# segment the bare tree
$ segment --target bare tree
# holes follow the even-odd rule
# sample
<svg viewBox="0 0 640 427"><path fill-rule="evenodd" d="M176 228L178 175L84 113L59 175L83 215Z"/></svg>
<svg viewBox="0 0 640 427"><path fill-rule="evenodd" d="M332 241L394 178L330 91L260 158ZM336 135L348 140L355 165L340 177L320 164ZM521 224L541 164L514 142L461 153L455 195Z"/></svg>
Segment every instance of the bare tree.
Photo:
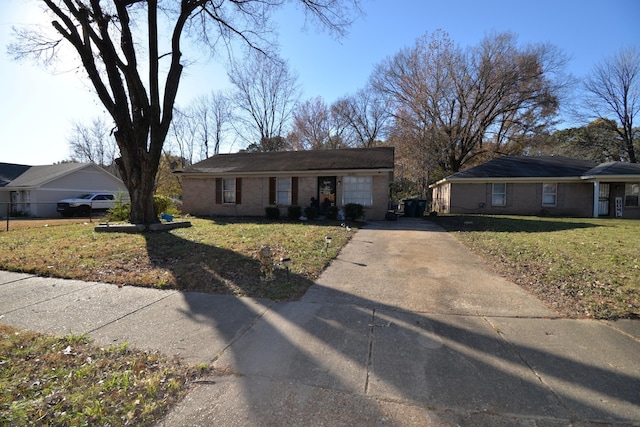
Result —
<svg viewBox="0 0 640 427"><path fill-rule="evenodd" d="M117 128L114 134L120 153L117 163L131 199L131 222L149 225L158 221L153 202L154 183L165 141L173 115L173 109L183 69L182 46L184 36L192 36L200 42L213 47L219 40L228 41L235 37L254 48L266 51L271 44L268 34L269 26L269 13L282 4L282 0L180 0L110 0L42 0L43 7L50 14L54 33L50 34L43 30L16 30L17 41L9 49L17 58L29 56L46 62L56 57L62 47L68 46L75 52L105 108L112 117ZM337 34L342 34L351 22L351 12L358 7L358 0L299 0L305 11L320 24ZM170 29L163 35L163 28Z"/></svg>
<svg viewBox="0 0 640 427"><path fill-rule="evenodd" d="M177 152L183 164L180 166L185 167L194 163L200 159L195 154L198 150L198 135L197 126L194 125L192 117L189 114L189 107L183 109L178 106L174 106L174 112L167 138L168 151Z"/></svg>
<svg viewBox="0 0 640 427"><path fill-rule="evenodd" d="M353 145L361 147L373 147L385 133L387 124L390 118L389 109L387 105L387 101L377 92L369 87L360 90L354 95L343 98L335 102L333 110L338 117L347 124L353 141Z"/></svg>
<svg viewBox="0 0 640 427"><path fill-rule="evenodd" d="M592 118L603 119L608 128L619 135L630 162L635 164L637 160L634 145L635 140L639 131L633 127L634 118L640 113L640 50L636 45L622 49L614 55L603 60L600 64L596 65L584 84L584 88L587 94L585 98L585 104ZM617 120L606 120L612 116Z"/></svg>
<svg viewBox="0 0 640 427"><path fill-rule="evenodd" d="M211 94L209 102L211 110L210 109L209 119L204 121L210 125L213 147L212 154L215 155L219 154L221 144L225 139L234 116L233 109L230 99L223 93L219 91ZM206 144L205 158L210 156L210 144ZM208 142L209 138L206 139Z"/></svg>
<svg viewBox="0 0 640 427"><path fill-rule="evenodd" d="M350 128L350 124L343 112L344 108L342 101L338 101L328 107L320 96L299 105L293 114L293 129L288 138L295 149L335 149L348 147L352 145L352 132Z"/></svg>
<svg viewBox="0 0 640 427"><path fill-rule="evenodd" d="M191 164L219 153L221 144L225 139L232 121L233 113L230 99L219 91L206 96L197 97L185 108L174 107L174 116L168 137L172 145L183 159L187 160Z"/></svg>
<svg viewBox="0 0 640 427"><path fill-rule="evenodd" d="M301 103L293 113L293 130L289 138L292 142L294 148L302 150L317 149L323 148L328 142L331 136L331 117L329 109L320 96L315 98Z"/></svg>
<svg viewBox="0 0 640 427"><path fill-rule="evenodd" d="M290 71L287 62L276 56L271 56L252 49L244 60L232 62L228 75L231 82L235 87L235 92L232 98L236 106L243 114L241 118L247 131L245 138L249 144L259 141L261 146L260 151L267 151L273 149L262 143L283 135L286 126L291 117L293 109L299 98L300 91L297 81L297 76Z"/></svg>
<svg viewBox="0 0 640 427"><path fill-rule="evenodd" d="M114 162L118 155L118 148L112 136L113 126L108 123L105 119L98 117L93 119L90 125L79 122L74 122L69 140L69 144L72 160L82 162L92 162L102 167L113 174L118 175L117 167Z"/></svg>
<svg viewBox="0 0 640 427"><path fill-rule="evenodd" d="M492 141L491 148L498 151L506 142L525 134L539 132L550 125L558 105L561 92L567 82L562 73L566 59L551 45L534 45L521 48L516 44L516 37L511 34L488 35L478 46L464 51L453 44L445 33L437 32L430 37L426 35L418 39L414 47L403 50L379 65L371 80L375 88L388 96L397 125L415 127L416 143L430 145L431 149L422 151L434 157L429 162L450 173L459 171L465 164L485 150L484 142Z"/></svg>

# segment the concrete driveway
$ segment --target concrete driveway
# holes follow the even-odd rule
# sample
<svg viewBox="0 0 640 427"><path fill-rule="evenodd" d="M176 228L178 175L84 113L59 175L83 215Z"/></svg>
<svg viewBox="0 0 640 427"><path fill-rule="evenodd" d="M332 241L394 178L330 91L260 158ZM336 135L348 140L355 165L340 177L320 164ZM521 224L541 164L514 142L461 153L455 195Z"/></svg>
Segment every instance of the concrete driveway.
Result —
<svg viewBox="0 0 640 427"><path fill-rule="evenodd" d="M105 345L127 341L133 345L179 355L192 363L213 363L215 374L194 385L187 396L160 425L206 426L355 425L389 426L458 425L491 426L640 425L640 323L636 321L610 322L562 319L527 292L490 272L481 260L467 251L457 240L428 221L403 218L396 222L373 222L360 230L299 302L283 302L144 289L48 279L0 272L0 322L54 333L87 333Z"/></svg>

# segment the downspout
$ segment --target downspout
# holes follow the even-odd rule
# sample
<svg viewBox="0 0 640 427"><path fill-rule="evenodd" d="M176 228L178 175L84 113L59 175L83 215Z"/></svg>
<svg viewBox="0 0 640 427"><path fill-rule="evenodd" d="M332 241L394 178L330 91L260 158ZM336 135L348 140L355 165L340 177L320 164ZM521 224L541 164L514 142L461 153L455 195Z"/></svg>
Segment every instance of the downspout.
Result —
<svg viewBox="0 0 640 427"><path fill-rule="evenodd" d="M594 186L593 205L593 217L598 219L599 215L599 181L595 181L593 182Z"/></svg>

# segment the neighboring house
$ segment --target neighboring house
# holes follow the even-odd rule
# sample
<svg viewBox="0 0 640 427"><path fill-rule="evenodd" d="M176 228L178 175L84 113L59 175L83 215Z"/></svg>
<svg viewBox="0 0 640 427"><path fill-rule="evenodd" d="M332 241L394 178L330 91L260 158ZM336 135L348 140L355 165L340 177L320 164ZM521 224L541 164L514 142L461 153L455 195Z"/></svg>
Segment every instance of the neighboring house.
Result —
<svg viewBox="0 0 640 427"><path fill-rule="evenodd" d="M245 216L264 216L266 206L279 206L282 215L286 215L288 206L297 205L303 207L310 206L311 197L317 199L321 212L331 205L341 208L348 203L357 203L364 206L366 219L384 219L390 201L390 185L393 179L394 150L391 146L376 148L244 153L214 155L182 171L183 212L196 215Z"/></svg>
<svg viewBox="0 0 640 427"><path fill-rule="evenodd" d="M85 193L100 191L101 192L126 193L124 183L119 179L102 168L92 163L65 163L53 165L34 166L0 163L0 216L5 216L8 210L10 215L22 215L34 217L59 217L56 208L56 202L61 199L77 197Z"/></svg>
<svg viewBox="0 0 640 427"><path fill-rule="evenodd" d="M452 175L432 185L433 210L440 213L468 213L597 217L640 218L639 198L640 194L640 164L613 162L598 164L593 162L562 157L547 156L543 157L505 157L497 158L475 167Z"/></svg>

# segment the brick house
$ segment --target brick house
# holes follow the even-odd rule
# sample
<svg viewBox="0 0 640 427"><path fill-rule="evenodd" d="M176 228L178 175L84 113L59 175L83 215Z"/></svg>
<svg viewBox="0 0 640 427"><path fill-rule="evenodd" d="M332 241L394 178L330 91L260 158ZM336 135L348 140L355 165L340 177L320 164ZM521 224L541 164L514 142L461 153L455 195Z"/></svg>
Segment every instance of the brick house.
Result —
<svg viewBox="0 0 640 427"><path fill-rule="evenodd" d="M640 218L639 198L640 194L640 164L613 162L599 164L588 161L555 156L527 157L499 157L475 167L449 176L431 185L434 211L441 213L467 213L596 217Z"/></svg>
<svg viewBox="0 0 640 427"><path fill-rule="evenodd" d="M279 206L282 215L286 215L288 206L309 207L312 196L318 201L321 211L330 205L341 208L348 203L358 203L364 206L366 219L384 219L389 206L390 194L390 185L393 179L394 151L393 147L376 147L378 148L240 153L215 155L178 172L182 178L183 200L183 212L203 216L264 216L266 206Z"/></svg>

